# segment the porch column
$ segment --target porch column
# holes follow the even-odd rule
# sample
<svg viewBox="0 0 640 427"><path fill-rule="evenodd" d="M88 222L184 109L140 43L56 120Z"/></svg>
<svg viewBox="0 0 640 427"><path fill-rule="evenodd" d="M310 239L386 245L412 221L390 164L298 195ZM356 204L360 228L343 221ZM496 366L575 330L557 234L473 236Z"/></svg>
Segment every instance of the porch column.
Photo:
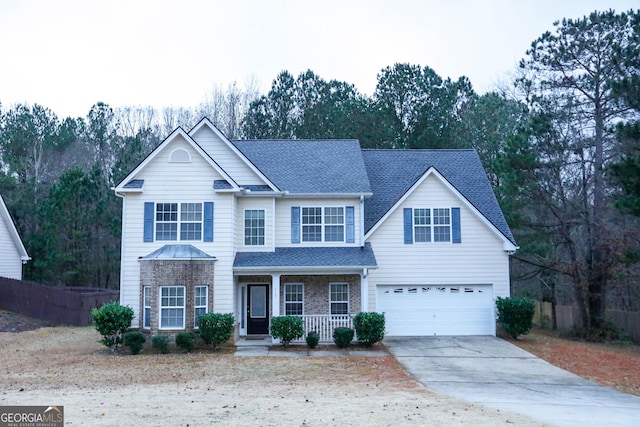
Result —
<svg viewBox="0 0 640 427"><path fill-rule="evenodd" d="M364 268L361 274L361 311L365 312L369 310L368 297L369 293L368 284L368 269Z"/></svg>
<svg viewBox="0 0 640 427"><path fill-rule="evenodd" d="M272 274L272 286L271 309L271 315L272 317L276 316L280 316L280 274ZM281 343L279 339L272 338L272 343L275 344Z"/></svg>
<svg viewBox="0 0 640 427"><path fill-rule="evenodd" d="M272 305L271 310L272 317L280 316L280 274L272 274L272 296L271 301Z"/></svg>

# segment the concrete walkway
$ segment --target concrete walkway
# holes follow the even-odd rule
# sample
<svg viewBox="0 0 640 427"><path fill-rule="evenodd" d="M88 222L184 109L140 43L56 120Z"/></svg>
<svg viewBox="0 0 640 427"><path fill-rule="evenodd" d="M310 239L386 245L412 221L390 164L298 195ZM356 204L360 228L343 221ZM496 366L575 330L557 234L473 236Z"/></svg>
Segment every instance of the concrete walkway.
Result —
<svg viewBox="0 0 640 427"><path fill-rule="evenodd" d="M494 408L516 412L555 426L640 426L640 397L626 394L596 384L556 367L505 341L494 337L385 337L384 341L390 352L409 372L429 389Z"/></svg>

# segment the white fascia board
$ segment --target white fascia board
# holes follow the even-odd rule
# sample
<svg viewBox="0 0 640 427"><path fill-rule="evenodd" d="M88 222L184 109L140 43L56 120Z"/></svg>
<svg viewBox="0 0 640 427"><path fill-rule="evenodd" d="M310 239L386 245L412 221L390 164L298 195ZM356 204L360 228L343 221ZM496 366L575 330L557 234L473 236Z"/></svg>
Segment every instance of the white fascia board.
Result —
<svg viewBox="0 0 640 427"><path fill-rule="evenodd" d="M295 193L287 192L285 196L292 198L354 198L358 198L363 197L367 198L372 196L374 193Z"/></svg>
<svg viewBox="0 0 640 427"><path fill-rule="evenodd" d="M122 193L132 192L131 189L124 188L124 185L137 176L150 162L179 136L183 137L192 147L197 152L198 152L205 161L236 189L240 188L236 182L207 154L193 138L180 127L178 127L159 145L135 168L115 187L115 192Z"/></svg>
<svg viewBox="0 0 640 427"><path fill-rule="evenodd" d="M346 273L360 274L363 269L377 269L378 265L374 265L370 266L321 266L317 267L301 266L292 267L288 266L260 267L238 267L233 269L234 275L257 274L277 274L300 273L329 275L333 275L337 273L345 274Z"/></svg>
<svg viewBox="0 0 640 427"><path fill-rule="evenodd" d="M19 253L21 259L24 263L27 261L31 260L21 239L4 201L0 194L0 216L3 220L6 225L8 231L15 246Z"/></svg>
<svg viewBox="0 0 640 427"><path fill-rule="evenodd" d="M206 126L210 128L243 162L255 173L274 191L279 191L280 189L265 176L243 153L239 151L235 145L207 118L205 117L189 131L189 135L192 135L198 132L202 127Z"/></svg>
<svg viewBox="0 0 640 427"><path fill-rule="evenodd" d="M430 167L389 210L371 229L365 236L365 241L371 237L371 236L381 224L401 206L404 202L428 177L432 175L438 179L467 207L489 228L502 240L505 251L514 251L518 248L492 223L461 193L433 167Z"/></svg>

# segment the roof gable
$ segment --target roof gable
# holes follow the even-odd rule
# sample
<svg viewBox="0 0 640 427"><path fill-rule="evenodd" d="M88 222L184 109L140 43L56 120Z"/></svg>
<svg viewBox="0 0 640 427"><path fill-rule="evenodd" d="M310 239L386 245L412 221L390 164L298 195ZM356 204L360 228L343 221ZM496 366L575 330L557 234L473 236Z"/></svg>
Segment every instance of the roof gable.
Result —
<svg viewBox="0 0 640 427"><path fill-rule="evenodd" d="M363 155L374 196L365 200L365 230L368 235L382 220L406 198L408 194L428 176L434 173L471 207L493 228L515 246L515 240L509 228L488 180L483 167L475 150L363 150Z"/></svg>
<svg viewBox="0 0 640 427"><path fill-rule="evenodd" d="M0 194L0 222L3 222L14 244L19 254L22 261L25 262L31 259L28 255L25 247L20 237L3 199Z"/></svg>
<svg viewBox="0 0 640 427"><path fill-rule="evenodd" d="M372 192L358 140L241 140L232 143L281 190L294 194L325 194L330 195L349 194L368 195Z"/></svg>
<svg viewBox="0 0 640 427"><path fill-rule="evenodd" d="M252 163L213 123L205 117L192 129L189 131L189 135L213 158L215 158L236 181L239 185L243 187L260 185L267 186L273 191L278 191L277 187L265 176L263 172Z"/></svg>
<svg viewBox="0 0 640 427"><path fill-rule="evenodd" d="M171 146L173 142L181 139L185 141L216 171L234 188L239 188L238 184L228 175L226 171L207 154L183 129L179 127L175 130L161 143L135 168L115 187L115 192L141 191L144 183L142 180L136 179L137 175L161 153L166 150Z"/></svg>

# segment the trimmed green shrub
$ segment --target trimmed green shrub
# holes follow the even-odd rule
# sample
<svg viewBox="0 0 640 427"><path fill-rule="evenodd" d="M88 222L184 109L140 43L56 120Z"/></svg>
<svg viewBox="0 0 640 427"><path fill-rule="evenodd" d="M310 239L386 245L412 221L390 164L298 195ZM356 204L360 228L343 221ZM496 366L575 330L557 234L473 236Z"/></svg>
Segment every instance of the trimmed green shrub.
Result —
<svg viewBox="0 0 640 427"><path fill-rule="evenodd" d="M121 342L122 336L130 327L134 314L133 310L129 307L120 305L116 300L115 302L107 303L98 308L92 308L91 314L95 328L104 337L99 341L107 347L111 347L114 352Z"/></svg>
<svg viewBox="0 0 640 427"><path fill-rule="evenodd" d="M350 328L344 327L338 327L334 329L333 336L333 340L337 347L342 348L346 348L352 341L354 337L354 330Z"/></svg>
<svg viewBox="0 0 640 427"><path fill-rule="evenodd" d="M159 351L163 354L167 354L169 351L169 336L167 335L156 335L152 337L152 346L153 348L158 350Z"/></svg>
<svg viewBox="0 0 640 427"><path fill-rule="evenodd" d="M518 336L528 334L532 327L535 308L535 304L533 300L526 298L513 298L509 297L505 298L498 297L496 303L498 314L498 320L504 329L512 338L517 339Z"/></svg>
<svg viewBox="0 0 640 427"><path fill-rule="evenodd" d="M291 341L301 338L304 334L303 321L301 317L295 316L276 316L271 319L271 334L273 338L281 339L282 346L287 347Z"/></svg>
<svg viewBox="0 0 640 427"><path fill-rule="evenodd" d="M355 330L358 341L364 343L367 348L378 342L383 340L385 332L385 318L384 313L370 312L359 312L353 319Z"/></svg>
<svg viewBox="0 0 640 427"><path fill-rule="evenodd" d="M307 334L306 341L306 342L309 348L313 349L314 348L318 345L319 341L319 334L315 331L311 331Z"/></svg>
<svg viewBox="0 0 640 427"><path fill-rule="evenodd" d="M129 348L133 356L139 354L142 349L143 345L146 341L146 337L144 333L137 331L128 331L123 336L123 344Z"/></svg>
<svg viewBox="0 0 640 427"><path fill-rule="evenodd" d="M233 314L229 313L225 314L217 313L206 313L198 317L199 334L205 343L211 345L215 348L229 340L232 337L235 320Z"/></svg>
<svg viewBox="0 0 640 427"><path fill-rule="evenodd" d="M177 346L189 353L194 347L194 334L191 332L182 332L177 334L176 333L175 341Z"/></svg>

